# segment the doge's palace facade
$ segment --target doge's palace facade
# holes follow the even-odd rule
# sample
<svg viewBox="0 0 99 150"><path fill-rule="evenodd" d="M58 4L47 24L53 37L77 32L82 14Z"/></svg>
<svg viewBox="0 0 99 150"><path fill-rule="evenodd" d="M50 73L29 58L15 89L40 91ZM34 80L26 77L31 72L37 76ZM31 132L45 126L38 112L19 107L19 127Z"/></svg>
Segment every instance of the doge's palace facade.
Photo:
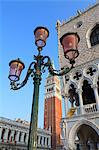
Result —
<svg viewBox="0 0 99 150"><path fill-rule="evenodd" d="M63 149L70 150L99 150L99 3L97 3L97 4L89 8L83 12L79 11L78 11L76 16L71 18L67 21L60 23L58 20L57 25L58 39L60 39L64 33L66 33L70 32L70 33L74 32L78 34L80 38L80 41L78 47L79 52L79 56L76 60L75 67L69 73L62 77L62 94L64 98L65 104L65 118L62 118L61 123L61 138L63 146ZM67 66L68 65L69 66L68 62L65 58L59 41L58 45L60 66L61 69ZM72 106L75 110L75 113L70 117L68 116L68 112L72 111Z"/></svg>
<svg viewBox="0 0 99 150"><path fill-rule="evenodd" d="M14 120L9 119L1 117L0 118L0 150L27 150L28 139L29 133L29 123L26 121L20 119ZM37 131L37 150L50 150L51 148L51 131L50 129L48 130L38 128Z"/></svg>

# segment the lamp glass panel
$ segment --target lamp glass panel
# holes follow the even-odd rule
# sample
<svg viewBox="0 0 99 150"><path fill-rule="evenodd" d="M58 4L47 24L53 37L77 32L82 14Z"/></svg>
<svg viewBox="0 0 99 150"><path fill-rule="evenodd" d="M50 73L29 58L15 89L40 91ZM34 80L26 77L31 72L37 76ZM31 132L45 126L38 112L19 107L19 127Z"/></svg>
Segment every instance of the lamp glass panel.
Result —
<svg viewBox="0 0 99 150"><path fill-rule="evenodd" d="M64 54L67 59L72 60L70 59L74 59L78 56L77 49L78 43L78 39L77 35L73 34L68 35L64 36L63 40L62 41L63 48L64 50Z"/></svg>
<svg viewBox="0 0 99 150"><path fill-rule="evenodd" d="M71 50L66 53L65 54L66 58L70 60L75 59L78 55L77 51L73 51Z"/></svg>
<svg viewBox="0 0 99 150"><path fill-rule="evenodd" d="M64 37L62 42L64 50L64 52L65 52L71 49L77 49L77 43L78 45L77 41L77 37L74 35L68 35Z"/></svg>
<svg viewBox="0 0 99 150"><path fill-rule="evenodd" d="M12 81L17 81L19 78L23 68L24 67L22 63L15 61L17 62L12 62L10 66L10 70L9 77Z"/></svg>
<svg viewBox="0 0 99 150"><path fill-rule="evenodd" d="M35 33L35 37L36 45L39 47L44 47L46 44L46 40L48 36L48 33L46 29L44 28L38 28Z"/></svg>
<svg viewBox="0 0 99 150"><path fill-rule="evenodd" d="M9 78L11 81L18 81L20 79L18 77L14 75L10 75Z"/></svg>
<svg viewBox="0 0 99 150"><path fill-rule="evenodd" d="M23 65L20 63L19 62L16 74L18 76L20 76L23 69Z"/></svg>
<svg viewBox="0 0 99 150"><path fill-rule="evenodd" d="M46 44L41 40L38 40L36 43L38 47L42 47Z"/></svg>

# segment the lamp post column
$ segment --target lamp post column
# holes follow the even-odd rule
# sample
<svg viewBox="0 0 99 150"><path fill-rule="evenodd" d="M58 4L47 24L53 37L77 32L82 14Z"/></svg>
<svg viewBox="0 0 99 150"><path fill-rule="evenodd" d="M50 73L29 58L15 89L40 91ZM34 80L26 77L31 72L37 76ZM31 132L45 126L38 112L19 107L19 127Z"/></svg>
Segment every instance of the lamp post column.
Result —
<svg viewBox="0 0 99 150"><path fill-rule="evenodd" d="M36 69L34 76L33 81L34 79L34 86L33 101L32 106L31 117L30 126L29 135L28 146L28 150L36 150L37 148L37 133L38 117L38 112L39 96L39 89L41 78L41 57L39 54L37 57L37 64L35 66L35 71Z"/></svg>

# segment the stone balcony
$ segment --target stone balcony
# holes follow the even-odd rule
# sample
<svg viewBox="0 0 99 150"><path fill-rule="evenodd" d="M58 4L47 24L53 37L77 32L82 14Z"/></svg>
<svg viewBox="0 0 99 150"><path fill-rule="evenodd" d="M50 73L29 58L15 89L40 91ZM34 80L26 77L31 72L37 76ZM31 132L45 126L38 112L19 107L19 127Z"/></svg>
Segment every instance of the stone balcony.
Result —
<svg viewBox="0 0 99 150"><path fill-rule="evenodd" d="M94 113L98 111L97 109L96 103L93 103L93 104L87 104L87 105L83 105L83 107L77 107L77 108L74 115L79 115L79 114L89 114L89 113ZM81 110L82 110L82 111ZM81 113L82 112L82 113Z"/></svg>

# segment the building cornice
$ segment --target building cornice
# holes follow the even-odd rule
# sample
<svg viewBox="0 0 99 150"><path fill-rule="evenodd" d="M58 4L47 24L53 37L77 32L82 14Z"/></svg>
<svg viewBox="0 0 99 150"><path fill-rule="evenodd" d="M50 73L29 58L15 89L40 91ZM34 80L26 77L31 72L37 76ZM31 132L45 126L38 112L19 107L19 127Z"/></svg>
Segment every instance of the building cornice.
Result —
<svg viewBox="0 0 99 150"><path fill-rule="evenodd" d="M88 8L83 12L79 13L75 16L71 17L69 20L65 21L64 21L60 24L60 28L61 27L70 22L76 19L80 16L81 16L92 9L98 6L99 4L99 3L98 1L95 5L91 6Z"/></svg>

